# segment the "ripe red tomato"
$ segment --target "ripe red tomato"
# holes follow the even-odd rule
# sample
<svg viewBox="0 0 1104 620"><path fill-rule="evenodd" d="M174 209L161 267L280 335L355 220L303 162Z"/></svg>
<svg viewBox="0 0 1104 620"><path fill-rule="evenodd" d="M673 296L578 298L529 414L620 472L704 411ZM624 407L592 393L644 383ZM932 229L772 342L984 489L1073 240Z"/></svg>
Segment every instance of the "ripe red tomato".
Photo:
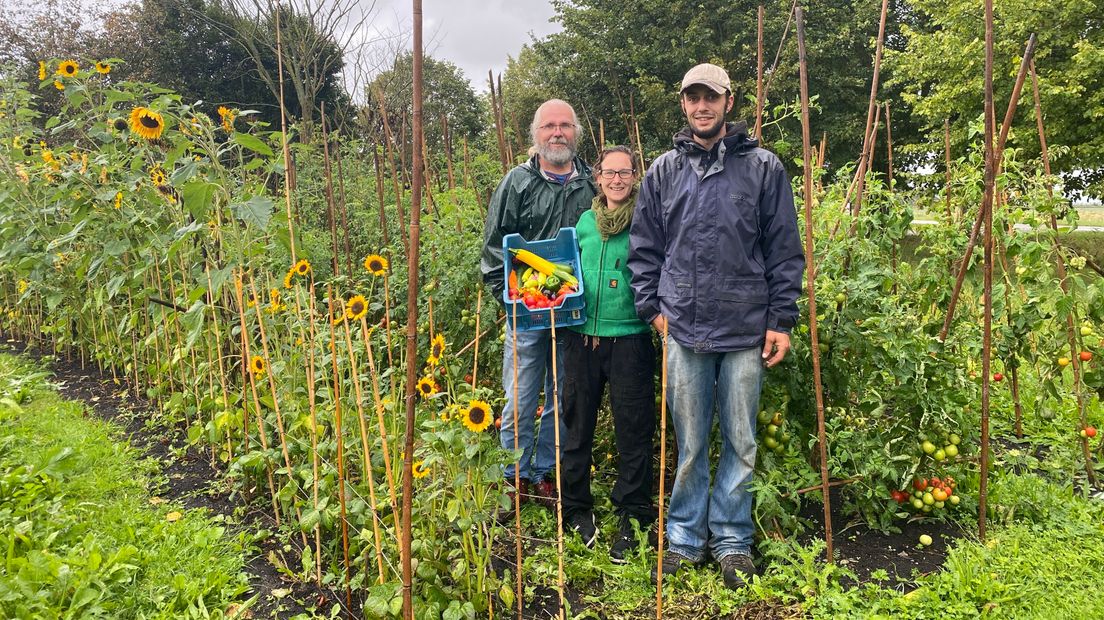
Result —
<svg viewBox="0 0 1104 620"><path fill-rule="evenodd" d="M1091 360L1093 356L1090 351L1080 351L1079 357L1082 362L1087 362Z"/></svg>
<svg viewBox="0 0 1104 620"><path fill-rule="evenodd" d="M922 491L927 488L927 480L920 478L913 480L913 486L915 490Z"/></svg>
<svg viewBox="0 0 1104 620"><path fill-rule="evenodd" d="M1001 382L1003 379L1003 374L998 372L993 375L993 380L996 382Z"/></svg>
<svg viewBox="0 0 1104 620"><path fill-rule="evenodd" d="M1097 430L1092 426L1087 426L1084 430L1086 438L1094 438L1097 434Z"/></svg>

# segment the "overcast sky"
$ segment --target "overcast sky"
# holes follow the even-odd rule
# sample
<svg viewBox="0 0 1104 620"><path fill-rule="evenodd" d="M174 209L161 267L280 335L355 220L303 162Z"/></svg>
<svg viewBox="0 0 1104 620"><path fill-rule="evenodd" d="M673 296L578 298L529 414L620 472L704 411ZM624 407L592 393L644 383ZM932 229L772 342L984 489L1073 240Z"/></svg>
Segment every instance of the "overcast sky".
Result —
<svg viewBox="0 0 1104 620"><path fill-rule="evenodd" d="M505 70L508 56L517 56L523 45L531 41L533 36L539 38L561 29L559 24L548 21L555 14L549 0L423 0L423 34L427 53L439 59L451 61L462 69L477 91L485 91L487 70L493 70L496 75ZM375 28L382 32L405 31L408 40L412 25L412 2L408 0L376 0L377 18Z"/></svg>

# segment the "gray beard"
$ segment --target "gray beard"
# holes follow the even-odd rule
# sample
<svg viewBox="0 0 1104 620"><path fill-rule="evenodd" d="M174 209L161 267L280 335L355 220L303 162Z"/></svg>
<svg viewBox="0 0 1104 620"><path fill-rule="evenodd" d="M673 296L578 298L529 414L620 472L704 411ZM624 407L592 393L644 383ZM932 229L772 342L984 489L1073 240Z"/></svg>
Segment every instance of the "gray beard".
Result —
<svg viewBox="0 0 1104 620"><path fill-rule="evenodd" d="M538 147L538 153L541 158L551 164L557 166L565 165L571 162L575 155L575 150L569 145L559 144L555 145L547 143ZM564 148L553 148L555 147L566 147Z"/></svg>

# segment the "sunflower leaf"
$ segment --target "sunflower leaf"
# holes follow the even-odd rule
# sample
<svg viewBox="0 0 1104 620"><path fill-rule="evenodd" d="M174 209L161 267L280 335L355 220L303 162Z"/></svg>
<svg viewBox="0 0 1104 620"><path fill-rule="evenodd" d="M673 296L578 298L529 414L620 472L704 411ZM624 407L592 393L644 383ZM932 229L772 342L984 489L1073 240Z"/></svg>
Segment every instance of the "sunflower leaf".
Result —
<svg viewBox="0 0 1104 620"><path fill-rule="evenodd" d="M249 225L252 225L261 230L265 230L271 218L274 203L271 199L263 196L255 196L244 202L234 203L231 207L235 215Z"/></svg>
<svg viewBox="0 0 1104 620"><path fill-rule="evenodd" d="M272 157L274 154L271 148L258 138L250 134L235 132L232 136L232 141L241 146L256 153L270 157Z"/></svg>

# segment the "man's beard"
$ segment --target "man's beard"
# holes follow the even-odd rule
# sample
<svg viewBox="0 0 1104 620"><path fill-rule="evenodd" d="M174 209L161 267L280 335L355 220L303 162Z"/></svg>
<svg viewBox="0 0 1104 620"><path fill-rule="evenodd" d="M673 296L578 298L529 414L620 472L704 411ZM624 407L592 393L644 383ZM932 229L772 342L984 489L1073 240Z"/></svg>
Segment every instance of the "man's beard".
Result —
<svg viewBox="0 0 1104 620"><path fill-rule="evenodd" d="M698 130L692 122L690 126L691 133L696 137L705 140L710 140L716 138L723 130L725 126L725 119L722 117L717 120L716 124L709 128L704 130Z"/></svg>
<svg viewBox="0 0 1104 620"><path fill-rule="evenodd" d="M557 138L553 137L542 144L538 146L538 153L541 158L551 164L557 166L565 165L571 162L575 155L575 142L566 138Z"/></svg>

